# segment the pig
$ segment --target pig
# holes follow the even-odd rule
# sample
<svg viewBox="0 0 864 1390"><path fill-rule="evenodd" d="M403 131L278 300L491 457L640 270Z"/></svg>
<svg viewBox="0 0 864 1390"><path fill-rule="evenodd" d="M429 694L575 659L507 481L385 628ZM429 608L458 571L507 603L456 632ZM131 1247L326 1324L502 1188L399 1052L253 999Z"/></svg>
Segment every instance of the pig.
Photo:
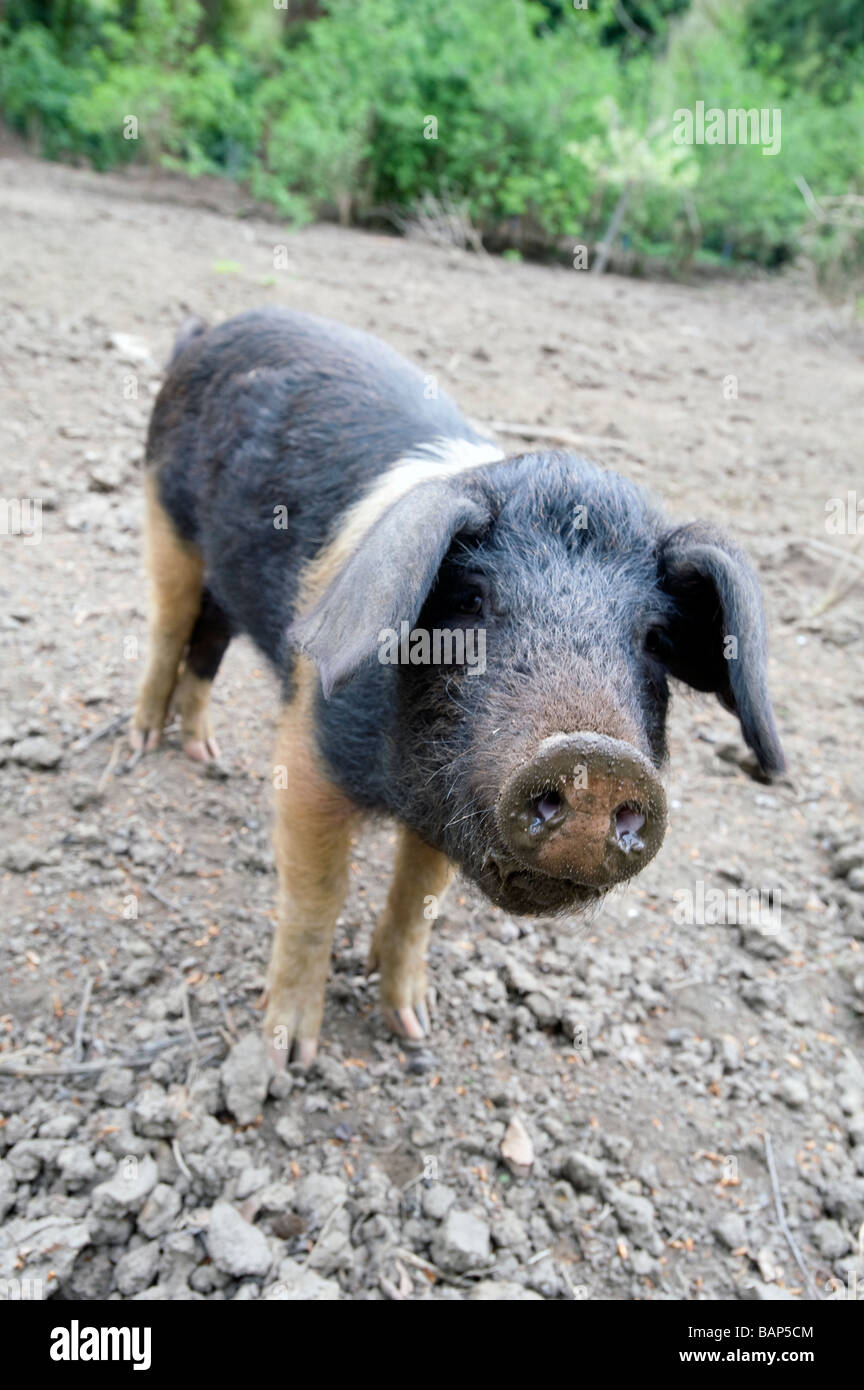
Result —
<svg viewBox="0 0 864 1390"><path fill-rule="evenodd" d="M418 1042L430 1032L425 956L431 920L456 869L509 914L581 913L646 865L660 849L667 821L663 786L670 680L713 694L734 716L766 779L783 772L784 761L766 682L766 633L758 581L743 552L710 523L674 524L638 485L569 452L527 452L509 458L409 361L368 334L298 311L270 308L246 313L213 328L194 320L181 331L153 411L146 450L146 552L152 592L149 661L130 728L134 760L156 747L173 698L187 755L205 762L219 756L208 709L212 683L232 635L247 633L277 675L281 698L274 766L278 912L267 985L265 1032L274 1062L310 1062L316 1054L335 922L345 897L350 840L364 816L392 817L399 829L392 882L370 946L369 969L379 972L383 1016L397 1036Z"/></svg>

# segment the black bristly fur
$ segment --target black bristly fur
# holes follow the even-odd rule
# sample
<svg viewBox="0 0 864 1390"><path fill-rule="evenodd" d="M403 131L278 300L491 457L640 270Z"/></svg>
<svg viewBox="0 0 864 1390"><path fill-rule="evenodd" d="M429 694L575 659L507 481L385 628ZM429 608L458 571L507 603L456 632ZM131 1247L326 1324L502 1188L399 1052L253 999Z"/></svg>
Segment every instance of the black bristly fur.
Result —
<svg viewBox="0 0 864 1390"><path fill-rule="evenodd" d="M246 313L203 334L195 323L187 327L153 412L147 444L147 459L159 469L160 498L183 538L197 543L204 556L209 589L238 630L248 632L270 660L282 669L286 657L284 638L296 598L298 575L334 529L341 514L378 475L401 456L420 452L440 435L483 442L444 393L433 397L427 377L393 350L367 334L302 313L270 309ZM276 507L285 509L286 528L275 527Z"/></svg>

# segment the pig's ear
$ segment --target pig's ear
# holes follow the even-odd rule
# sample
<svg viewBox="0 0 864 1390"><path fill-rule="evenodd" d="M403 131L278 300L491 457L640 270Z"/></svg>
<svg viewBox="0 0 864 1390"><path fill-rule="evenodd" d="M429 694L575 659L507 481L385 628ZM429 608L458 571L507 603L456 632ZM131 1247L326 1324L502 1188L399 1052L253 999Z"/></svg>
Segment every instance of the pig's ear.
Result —
<svg viewBox="0 0 864 1390"><path fill-rule="evenodd" d="M745 740L755 754L763 772L771 777L786 768L767 687L765 622L758 580L747 558L719 532L701 522L675 529L661 538L658 555L658 573L661 587L674 601L674 609L659 640L659 655L670 675L699 690L715 692L723 705L738 716Z"/></svg>
<svg viewBox="0 0 864 1390"><path fill-rule="evenodd" d="M437 480L417 485L383 514L364 536L312 609L289 626L287 642L311 657L318 666L325 699L353 675L378 649L382 629L399 629L402 620L414 625L444 558L457 535L478 534L488 525L489 513L481 498L466 496L455 481Z"/></svg>

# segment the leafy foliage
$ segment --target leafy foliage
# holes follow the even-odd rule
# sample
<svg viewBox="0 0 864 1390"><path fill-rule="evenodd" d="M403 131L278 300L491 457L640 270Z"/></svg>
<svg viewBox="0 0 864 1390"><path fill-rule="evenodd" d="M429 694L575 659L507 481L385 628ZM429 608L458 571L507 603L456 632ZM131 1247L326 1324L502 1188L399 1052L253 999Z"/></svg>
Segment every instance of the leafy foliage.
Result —
<svg viewBox="0 0 864 1390"><path fill-rule="evenodd" d="M860 61L864 48L860 0L841 0L829 9L815 0L794 0L770 14L754 0L720 9L698 0L629 0L581 9L560 0L293 0L272 8L249 0L9 0L0 27L0 111L51 157L84 156L100 169L134 159L239 179L295 222L323 213L349 219L399 218L432 196L453 200L492 242L539 246L598 240L624 197L623 235L642 258L746 260L772 266L796 252L810 220L800 180L819 198L859 193L864 94ZM709 108L781 108L782 149L768 158L755 145L674 145L673 113L702 101ZM844 263L855 259L856 238L843 235ZM815 238L825 255L836 238Z"/></svg>

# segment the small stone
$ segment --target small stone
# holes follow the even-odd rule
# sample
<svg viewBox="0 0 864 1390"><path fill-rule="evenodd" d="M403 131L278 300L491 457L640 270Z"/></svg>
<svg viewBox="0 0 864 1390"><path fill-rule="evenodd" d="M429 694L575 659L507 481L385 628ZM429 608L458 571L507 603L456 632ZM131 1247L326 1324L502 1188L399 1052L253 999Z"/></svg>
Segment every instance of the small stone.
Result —
<svg viewBox="0 0 864 1390"><path fill-rule="evenodd" d="M7 1161L19 1182L31 1182L35 1180L45 1165L50 1166L62 1147L62 1142L58 1141L38 1139L24 1139L14 1145L7 1153Z"/></svg>
<svg viewBox="0 0 864 1390"><path fill-rule="evenodd" d="M777 1093L787 1106L793 1109L799 1109L807 1105L809 1098L809 1091L804 1078L797 1076L790 1076L783 1079Z"/></svg>
<svg viewBox="0 0 864 1390"><path fill-rule="evenodd" d="M106 345L112 349L123 362L132 365L146 365L152 363L152 353L147 343L141 338L136 335L117 331L110 334Z"/></svg>
<svg viewBox="0 0 864 1390"><path fill-rule="evenodd" d="M88 472L91 488L95 491L101 493L108 493L118 491L123 485L126 475L126 471L122 460L117 454L98 460L89 465Z"/></svg>
<svg viewBox="0 0 864 1390"><path fill-rule="evenodd" d="M541 1027L549 1027L556 1023L560 1015L560 1010L555 1001L544 992L534 991L525 996L525 1004Z"/></svg>
<svg viewBox="0 0 864 1390"><path fill-rule="evenodd" d="M84 1249L79 1255L68 1279L64 1281L61 1298L65 1301L106 1301L115 1287L115 1266L106 1247L96 1249Z"/></svg>
<svg viewBox="0 0 864 1390"><path fill-rule="evenodd" d="M228 1202L220 1201L214 1205L206 1238L207 1252L217 1268L234 1277L266 1277L273 1262L270 1250L263 1233L245 1221L239 1212Z"/></svg>
<svg viewBox="0 0 864 1390"><path fill-rule="evenodd" d="M143 1090L137 1097L131 1109L132 1123L136 1133L149 1138L172 1138L176 1132L180 1116L176 1106L162 1088L154 1085Z"/></svg>
<svg viewBox="0 0 864 1390"><path fill-rule="evenodd" d="M182 1203L179 1194L172 1187L160 1182L153 1190L139 1214L137 1220L138 1231L151 1239L166 1234L171 1228L181 1209Z"/></svg>
<svg viewBox="0 0 864 1390"><path fill-rule="evenodd" d="M92 1195L94 1212L99 1216L110 1218L120 1217L140 1209L155 1186L158 1178L157 1164L150 1156L139 1159L125 1159L121 1161L114 1177L94 1188Z"/></svg>
<svg viewBox="0 0 864 1390"><path fill-rule="evenodd" d="M419 1048L408 1055L405 1067L406 1073L410 1075L424 1075L436 1069L438 1065L435 1055L427 1049ZM359 1073L359 1077L365 1077L365 1073Z"/></svg>
<svg viewBox="0 0 864 1390"><path fill-rule="evenodd" d="M738 1213L730 1212L719 1220L714 1227L714 1234L720 1243L731 1251L747 1246L747 1232L745 1222Z"/></svg>
<svg viewBox="0 0 864 1390"><path fill-rule="evenodd" d="M21 765L38 770L49 770L54 768L62 761L62 748L45 736L31 736L23 739L13 744L9 752L11 760Z"/></svg>
<svg viewBox="0 0 864 1390"><path fill-rule="evenodd" d="M221 1068L220 1073L227 1108L240 1125L252 1124L261 1113L267 1093L272 1069L264 1041L259 1033L255 1032L246 1035L233 1047Z"/></svg>
<svg viewBox="0 0 864 1390"><path fill-rule="evenodd" d="M321 1226L333 1212L334 1208L343 1205L347 1198L347 1186L339 1177L313 1173L303 1178L297 1185L293 1203L294 1209L306 1218L309 1229L314 1230Z"/></svg>
<svg viewBox="0 0 864 1390"><path fill-rule="evenodd" d="M528 1177L534 1162L534 1151L531 1139L521 1119L514 1114L501 1142L501 1155L513 1176Z"/></svg>
<svg viewBox="0 0 864 1390"><path fill-rule="evenodd" d="M81 1122L80 1114L61 1112L54 1115L39 1127L39 1138L58 1138L65 1139L75 1132Z"/></svg>
<svg viewBox="0 0 864 1390"><path fill-rule="evenodd" d="M70 1276L79 1251L91 1243L91 1234L88 1223L61 1217L48 1217L30 1221L14 1220L7 1222L0 1234L0 1279L27 1278L33 1281L42 1280L44 1288L43 1297Z"/></svg>
<svg viewBox="0 0 864 1390"><path fill-rule="evenodd" d="M779 1272L774 1254L768 1247L761 1247L757 1253L756 1262L762 1280L767 1283L775 1282Z"/></svg>
<svg viewBox="0 0 864 1390"><path fill-rule="evenodd" d="M126 1105L133 1096L135 1088L135 1073L129 1068L114 1067L101 1074L96 1086L96 1092L107 1104L113 1107L120 1107Z"/></svg>
<svg viewBox="0 0 864 1390"><path fill-rule="evenodd" d="M337 1208L326 1222L308 1258L307 1267L312 1268L326 1277L340 1270L350 1270L354 1258L351 1243L351 1219L348 1212L343 1208Z"/></svg>
<svg viewBox="0 0 864 1390"><path fill-rule="evenodd" d="M542 993L539 981L519 960L515 959L508 959L505 965L505 976L508 986L517 994L526 995L536 992Z"/></svg>
<svg viewBox="0 0 864 1390"><path fill-rule="evenodd" d="M350 1077L344 1066L334 1058L322 1053L317 1056L310 1072L310 1079L313 1081L317 1079L324 1083L326 1088L338 1096L344 1096L350 1093L351 1087Z"/></svg>
<svg viewBox="0 0 864 1390"><path fill-rule="evenodd" d="M271 1181L271 1171L265 1167L255 1167L250 1165L240 1171L237 1181L235 1195L238 1200L242 1200L264 1187Z"/></svg>
<svg viewBox="0 0 864 1390"><path fill-rule="evenodd" d="M522 1222L513 1210L509 1207L505 1207L497 1213L492 1229L492 1242L502 1250L527 1251L529 1243L528 1234Z"/></svg>
<svg viewBox="0 0 864 1390"><path fill-rule="evenodd" d="M295 1195L295 1189L293 1185L282 1182L275 1182L255 1193L255 1201L257 1210L266 1214L286 1215L292 1211ZM301 1229L305 1229L305 1222L301 1221Z"/></svg>
<svg viewBox="0 0 864 1390"><path fill-rule="evenodd" d="M482 1267L491 1261L491 1237L488 1223L473 1213L459 1210L450 1210L433 1242L433 1258L443 1269L459 1273Z"/></svg>
<svg viewBox="0 0 864 1390"><path fill-rule="evenodd" d="M829 1184L823 1193L823 1205L826 1211L856 1231L861 1224L861 1213L864 1208L864 1182L855 1179L849 1180L840 1179Z"/></svg>
<svg viewBox="0 0 864 1390"><path fill-rule="evenodd" d="M8 845L2 853L2 866L14 873L25 873L43 866L50 862L48 856L37 846L25 841L18 841Z"/></svg>
<svg viewBox="0 0 864 1390"><path fill-rule="evenodd" d="M611 1199L619 1225L623 1231L629 1233L638 1244L654 1255L662 1253L662 1244L655 1226L656 1215L654 1206L649 1199L628 1192L619 1187L612 1190Z"/></svg>
<svg viewBox="0 0 864 1390"><path fill-rule="evenodd" d="M92 1182L97 1175L97 1169L88 1147L82 1144L76 1144L63 1149L58 1156L57 1165L65 1187L70 1191L74 1191Z"/></svg>
<svg viewBox="0 0 864 1390"><path fill-rule="evenodd" d="M129 1217L102 1217L92 1213L88 1219L88 1224L92 1243L96 1246L126 1247L133 1234L133 1223Z"/></svg>
<svg viewBox="0 0 864 1390"><path fill-rule="evenodd" d="M562 1173L577 1191L584 1192L599 1193L607 1172L606 1165L600 1160L590 1155L580 1152L575 1152L567 1157L562 1168Z"/></svg>
<svg viewBox="0 0 864 1390"><path fill-rule="evenodd" d="M287 1148L292 1149L302 1146L304 1139L304 1131L300 1122L294 1115L284 1115L276 1122L275 1129L277 1135Z"/></svg>
<svg viewBox="0 0 864 1390"><path fill-rule="evenodd" d="M837 1221L828 1219L818 1221L814 1226L812 1232L813 1240L822 1256L829 1260L836 1260L847 1254L851 1248L851 1242L841 1226Z"/></svg>
<svg viewBox="0 0 864 1390"><path fill-rule="evenodd" d="M720 1055L724 1071L728 1073L738 1070L742 1064L742 1051L741 1046L737 1039L727 1034L720 1041Z"/></svg>
<svg viewBox="0 0 864 1390"><path fill-rule="evenodd" d="M154 1240L128 1251L121 1256L115 1268L115 1282L121 1294L128 1296L139 1293L150 1286L156 1275L160 1260L160 1243Z"/></svg>
<svg viewBox="0 0 864 1390"><path fill-rule="evenodd" d="M634 1273L640 1276L650 1276L656 1272L659 1266L657 1261L645 1251L637 1248L630 1253L630 1260Z"/></svg>
<svg viewBox="0 0 864 1390"><path fill-rule="evenodd" d="M161 974L161 967L156 957L148 952L132 960L124 969L121 976L121 980L124 990L135 993Z"/></svg>
<svg viewBox="0 0 864 1390"><path fill-rule="evenodd" d="M680 1046L692 1037L692 1030L686 1027L675 1027L667 1030L666 1037L666 1041L669 1046Z"/></svg>
<svg viewBox="0 0 864 1390"><path fill-rule="evenodd" d="M443 1220L455 1202L457 1194L454 1190L438 1182L433 1182L430 1186L421 1188L421 1210L426 1217L435 1220Z"/></svg>

